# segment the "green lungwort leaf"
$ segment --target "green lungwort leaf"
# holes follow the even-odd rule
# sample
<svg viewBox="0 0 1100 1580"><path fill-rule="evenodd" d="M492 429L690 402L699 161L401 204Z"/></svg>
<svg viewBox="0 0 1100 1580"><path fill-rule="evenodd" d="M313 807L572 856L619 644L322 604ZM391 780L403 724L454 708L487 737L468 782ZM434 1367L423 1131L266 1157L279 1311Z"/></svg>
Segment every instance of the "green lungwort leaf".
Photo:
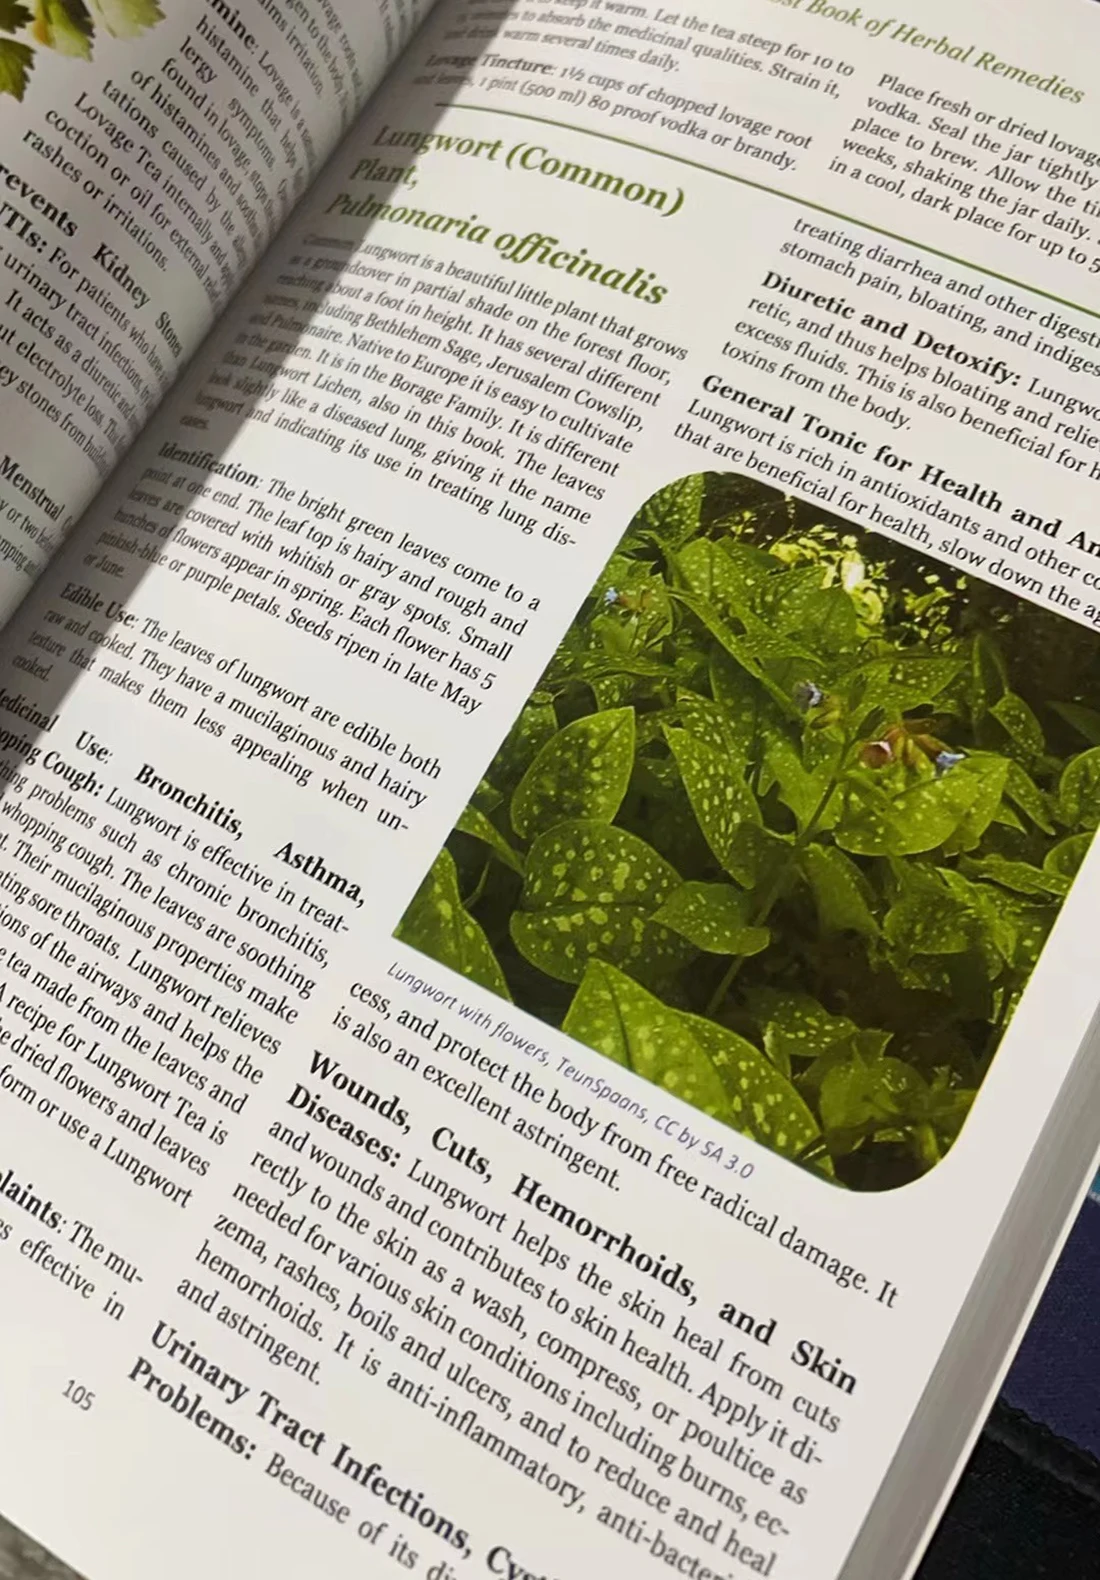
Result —
<svg viewBox="0 0 1100 1580"><path fill-rule="evenodd" d="M1054 825L1051 819L1051 806L1049 798L1035 783L1019 763L1010 760L1005 783L1005 794L1044 832L1050 834L1054 832Z"/></svg>
<svg viewBox="0 0 1100 1580"><path fill-rule="evenodd" d="M707 844L720 864L736 878L737 835L742 823L760 823L760 813L755 798L743 778L739 763L731 760L715 747L683 730L665 728L665 737L679 769L684 786Z"/></svg>
<svg viewBox="0 0 1100 1580"><path fill-rule="evenodd" d="M567 819L582 818L599 819L610 822L618 811L629 784L635 749L635 717L633 708L624 707L588 715L568 724L541 748L519 783L511 804L511 824L522 838L529 839Z"/></svg>
<svg viewBox="0 0 1100 1580"><path fill-rule="evenodd" d="M971 906L953 895L942 880L933 872L915 865L898 865L899 896L887 914L884 924L885 937L903 958L913 954L940 955L963 953L974 941L975 919Z"/></svg>
<svg viewBox="0 0 1100 1580"><path fill-rule="evenodd" d="M787 568L772 555L772 573L759 603L759 611L779 630L786 633L802 635L807 610L812 607L816 594L823 589L827 572L825 567L820 561Z"/></svg>
<svg viewBox="0 0 1100 1580"><path fill-rule="evenodd" d="M1048 851L1043 862L1044 871L1060 876L1070 881L1075 877L1093 841L1093 835L1089 833L1072 835L1062 840Z"/></svg>
<svg viewBox="0 0 1100 1580"><path fill-rule="evenodd" d="M407 944L509 1001L511 995L497 959L482 928L462 904L453 856L445 849L440 853L407 909L396 930L396 936Z"/></svg>
<svg viewBox="0 0 1100 1580"><path fill-rule="evenodd" d="M963 772L964 764L938 779L921 781L892 798L866 777L853 780L845 792L842 811L834 830L835 843L850 853L872 856L921 854L939 847L961 828L983 789L979 774Z"/></svg>
<svg viewBox="0 0 1100 1580"><path fill-rule="evenodd" d="M32 20L32 12L19 0L0 0L0 30L13 33L30 24Z"/></svg>
<svg viewBox="0 0 1100 1580"><path fill-rule="evenodd" d="M516 785L539 751L558 731L558 722L552 699L544 694L536 693L528 702L498 750L485 776L492 785L508 788Z"/></svg>
<svg viewBox="0 0 1100 1580"><path fill-rule="evenodd" d="M516 946L529 962L560 981L579 982L592 958L610 961L636 976L657 980L695 954L686 941L650 918L681 880L674 868L640 837L591 819L559 823L536 840L528 856L521 906L511 917L511 933Z"/></svg>
<svg viewBox="0 0 1100 1580"><path fill-rule="evenodd" d="M519 875L523 874L523 861L481 809L471 803L462 813L455 826L458 830L488 845L504 864Z"/></svg>
<svg viewBox="0 0 1100 1580"><path fill-rule="evenodd" d="M137 37L163 20L163 13L155 0L88 0L96 20L108 34L117 39L124 39Z"/></svg>
<svg viewBox="0 0 1100 1580"><path fill-rule="evenodd" d="M1062 773L1059 785L1059 809L1065 822L1071 827L1095 828L1100 817L1100 747L1092 748L1069 760Z"/></svg>
<svg viewBox="0 0 1100 1580"><path fill-rule="evenodd" d="M679 934L705 952L727 955L752 956L766 948L770 940L769 929L752 923L753 895L727 884L690 881L674 890L654 915L653 920Z"/></svg>
<svg viewBox="0 0 1100 1580"><path fill-rule="evenodd" d="M1055 702L1050 704L1052 710L1065 720L1068 724L1092 746L1100 746L1100 712L1080 704Z"/></svg>
<svg viewBox="0 0 1100 1580"><path fill-rule="evenodd" d="M1033 763L1045 751L1045 741L1042 729L1033 711L1025 701L1015 693L1008 691L989 710L1009 736L1024 762Z"/></svg>
<svg viewBox="0 0 1100 1580"><path fill-rule="evenodd" d="M33 33L38 41L64 55L88 59L92 51L93 21L83 0L37 0Z"/></svg>
<svg viewBox="0 0 1100 1580"><path fill-rule="evenodd" d="M694 474L666 486L650 497L636 515L632 524L631 535L647 535L667 548L675 548L698 530L704 494L704 477L700 474Z"/></svg>
<svg viewBox="0 0 1100 1580"><path fill-rule="evenodd" d="M817 828L828 826L827 812L835 813L836 800L828 794L835 775L835 764L827 760L811 771L804 766L801 754L784 733L774 732L767 737L764 760L779 789L779 797L794 815L800 831L806 830L812 821Z"/></svg>
<svg viewBox="0 0 1100 1580"><path fill-rule="evenodd" d="M849 652L858 645L859 621L856 608L850 596L839 585L827 588L819 588L803 603L798 624L792 629L806 645L832 658Z"/></svg>
<svg viewBox="0 0 1100 1580"><path fill-rule="evenodd" d="M1008 688L1007 670L1004 659L995 641L986 633L979 633L974 639L971 657L971 698L975 714L979 716L990 709Z"/></svg>
<svg viewBox="0 0 1100 1580"><path fill-rule="evenodd" d="M821 1133L813 1114L792 1082L753 1043L715 1023L687 1013L681 1015L711 1060L723 1081L736 1128L785 1156L795 1157Z"/></svg>
<svg viewBox="0 0 1100 1580"><path fill-rule="evenodd" d="M820 926L825 933L854 932L868 938L878 937L879 928L870 907L873 890L856 864L837 847L811 844L800 858L814 896Z"/></svg>
<svg viewBox="0 0 1100 1580"><path fill-rule="evenodd" d="M817 1000L806 994L761 988L749 993L749 1006L754 1019L762 1028L764 1044L770 1059L781 1069L790 1071L792 1059L815 1060L838 1042L851 1038L859 1029L848 1017L832 1015Z"/></svg>
<svg viewBox="0 0 1100 1580"><path fill-rule="evenodd" d="M0 94L8 94L22 102L34 61L34 52L28 45L9 38L0 38Z"/></svg>
<svg viewBox="0 0 1100 1580"><path fill-rule="evenodd" d="M727 552L727 546L704 539L695 539L676 556L675 564L684 584L690 592L718 609L725 617L752 618L750 600L753 592L762 585L768 573L767 568L752 557Z"/></svg>
<svg viewBox="0 0 1100 1580"><path fill-rule="evenodd" d="M962 775L976 780L978 788L958 826L945 845L948 855L975 849L998 812L1006 789L1009 769L1009 760L992 754L975 753L962 764L951 770L949 777Z"/></svg>
<svg viewBox="0 0 1100 1580"><path fill-rule="evenodd" d="M772 696L758 684L749 671L721 648L715 647L709 659L709 676L715 703L723 709L728 734L736 749L751 760L759 759L764 739L784 728L786 716Z"/></svg>
<svg viewBox="0 0 1100 1580"><path fill-rule="evenodd" d="M900 1129L915 1118L923 1119L927 1106L928 1086L918 1072L900 1060L884 1056L868 1061L858 1055L830 1069L822 1082L819 1104L822 1122L833 1155L841 1155L855 1149L866 1135L882 1129Z"/></svg>
<svg viewBox="0 0 1100 1580"><path fill-rule="evenodd" d="M675 1096L718 1119L729 1120L731 1107L725 1084L691 1026L688 1017L676 1012L613 966L603 961L590 961L562 1025L566 1034Z"/></svg>
<svg viewBox="0 0 1100 1580"><path fill-rule="evenodd" d="M777 883L781 884L792 863L793 836L784 836L773 833L761 824L744 820L736 831L727 858L727 869L741 886L758 891Z"/></svg>
<svg viewBox="0 0 1100 1580"><path fill-rule="evenodd" d="M967 877L982 879L1019 893L1041 897L1060 896L1068 892L1071 878L1049 864L1053 850L1047 854L1042 870L1024 861L1012 860L995 853L979 858L965 858L961 869ZM1071 840L1084 838L1088 843L1088 836L1071 836Z"/></svg>
<svg viewBox="0 0 1100 1580"><path fill-rule="evenodd" d="M676 714L681 724L692 734L709 743L743 765L746 763L746 755L734 735L725 711L718 703L707 697L680 689L676 701Z"/></svg>
<svg viewBox="0 0 1100 1580"><path fill-rule="evenodd" d="M761 681L789 712L794 712L790 699L763 670L765 661L795 660L804 673L812 673L820 660L792 637L777 632L773 626L745 607L737 611L737 620L744 628L743 633L736 632L714 603L689 591L676 592L677 599L694 614L726 651Z"/></svg>
<svg viewBox="0 0 1100 1580"><path fill-rule="evenodd" d="M872 660L856 672L864 684L864 698L867 704L886 709L890 713L903 713L931 703L955 680L962 666L962 659L926 652L901 652L892 656Z"/></svg>

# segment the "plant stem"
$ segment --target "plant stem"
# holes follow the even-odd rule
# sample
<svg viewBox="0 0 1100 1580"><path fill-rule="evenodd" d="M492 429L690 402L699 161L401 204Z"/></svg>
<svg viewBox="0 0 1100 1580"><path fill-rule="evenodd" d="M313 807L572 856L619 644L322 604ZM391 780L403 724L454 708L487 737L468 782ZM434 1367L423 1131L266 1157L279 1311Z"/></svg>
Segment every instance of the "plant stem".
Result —
<svg viewBox="0 0 1100 1580"><path fill-rule="evenodd" d="M490 856L485 863L477 883L468 898L463 902L466 909L472 911L481 898L485 888L493 858Z"/></svg>
<svg viewBox="0 0 1100 1580"><path fill-rule="evenodd" d="M841 779L853 743L846 741L836 770L804 828L795 838L789 855L776 875L752 917L749 925L757 927L764 925L771 911L781 896L791 870L798 857L815 835ZM705 1013L708 1018L714 1018L724 1002L747 956L734 956L707 1005Z"/></svg>

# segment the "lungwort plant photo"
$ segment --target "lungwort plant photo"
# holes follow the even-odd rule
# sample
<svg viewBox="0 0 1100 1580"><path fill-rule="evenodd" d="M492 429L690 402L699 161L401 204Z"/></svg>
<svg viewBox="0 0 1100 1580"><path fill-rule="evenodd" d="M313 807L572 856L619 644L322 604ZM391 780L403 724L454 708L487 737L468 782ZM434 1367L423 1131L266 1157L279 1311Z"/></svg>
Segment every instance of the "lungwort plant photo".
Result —
<svg viewBox="0 0 1100 1580"><path fill-rule="evenodd" d="M398 925L397 937L595 1051L839 1186L872 1191L908 1184L932 1168L954 1143L1100 819L1100 639L1086 628L743 476L709 473L674 481L639 509Z"/></svg>

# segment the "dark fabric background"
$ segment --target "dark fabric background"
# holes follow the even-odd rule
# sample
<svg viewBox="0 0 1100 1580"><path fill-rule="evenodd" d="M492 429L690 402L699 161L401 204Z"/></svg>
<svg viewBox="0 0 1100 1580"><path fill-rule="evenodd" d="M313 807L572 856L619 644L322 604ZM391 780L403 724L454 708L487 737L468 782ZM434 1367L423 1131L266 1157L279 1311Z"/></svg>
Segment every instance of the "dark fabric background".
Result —
<svg viewBox="0 0 1100 1580"><path fill-rule="evenodd" d="M918 1580L1100 1580L1100 1325L1093 1314L1100 1311L1100 1204L1090 1199L1085 1203L996 1406L921 1567Z"/></svg>

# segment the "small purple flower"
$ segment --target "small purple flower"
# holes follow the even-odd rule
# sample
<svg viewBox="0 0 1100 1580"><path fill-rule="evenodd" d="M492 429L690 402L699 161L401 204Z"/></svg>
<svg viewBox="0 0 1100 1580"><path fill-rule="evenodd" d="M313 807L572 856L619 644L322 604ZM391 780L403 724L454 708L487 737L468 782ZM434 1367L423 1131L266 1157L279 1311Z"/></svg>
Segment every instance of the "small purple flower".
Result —
<svg viewBox="0 0 1100 1580"><path fill-rule="evenodd" d="M822 689L812 682L804 681L796 685L793 692L794 699L798 707L804 711L809 711L817 708L824 702L825 695Z"/></svg>
<svg viewBox="0 0 1100 1580"><path fill-rule="evenodd" d="M620 596L618 590L613 587L608 587L603 594L603 602L605 606L612 607L618 604Z"/></svg>
<svg viewBox="0 0 1100 1580"><path fill-rule="evenodd" d="M938 753L934 760L937 779L965 760L966 754L962 752L956 752L945 749Z"/></svg>

